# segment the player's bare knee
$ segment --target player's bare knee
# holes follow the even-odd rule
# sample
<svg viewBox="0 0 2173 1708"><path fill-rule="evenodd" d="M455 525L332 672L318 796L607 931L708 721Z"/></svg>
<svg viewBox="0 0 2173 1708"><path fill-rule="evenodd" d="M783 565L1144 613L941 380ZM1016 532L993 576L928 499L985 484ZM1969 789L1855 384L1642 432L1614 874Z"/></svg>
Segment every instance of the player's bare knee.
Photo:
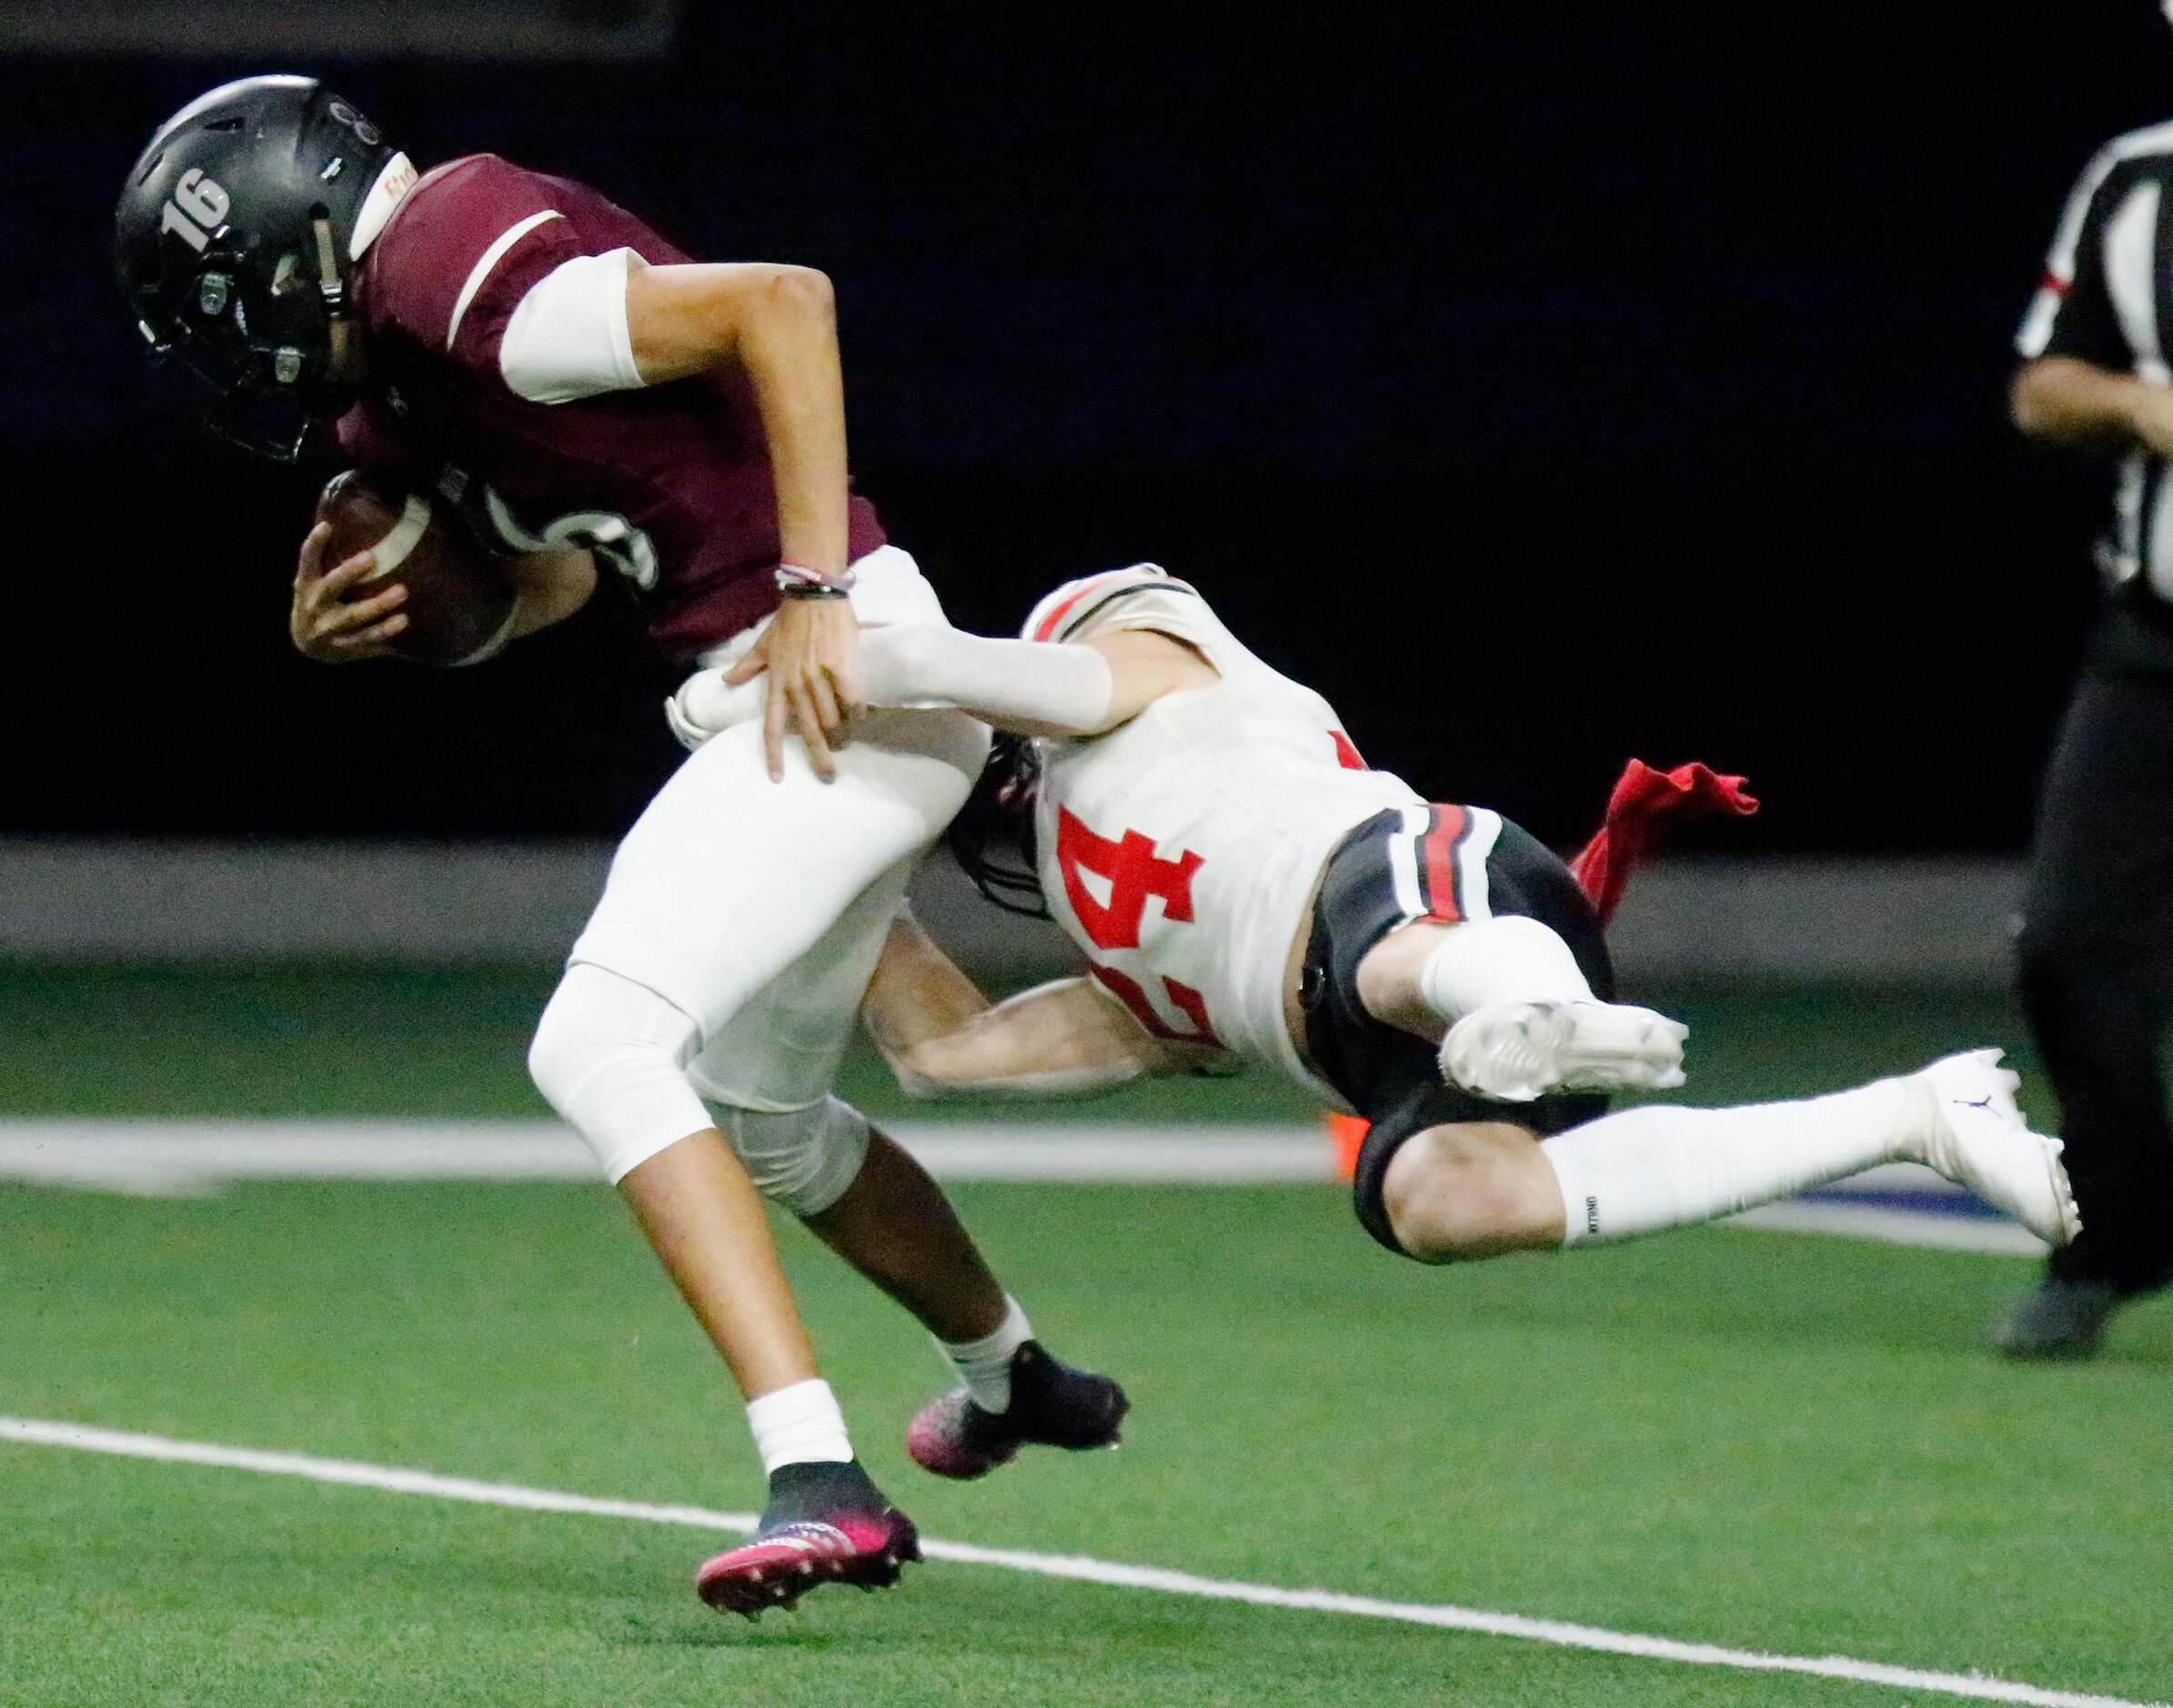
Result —
<svg viewBox="0 0 2173 1708"><path fill-rule="evenodd" d="M1373 1018L1399 1029L1439 1038L1441 1020L1428 1010L1419 982L1425 962L1452 931L1461 928L1425 920L1409 922L1386 935L1363 956L1355 970L1354 981L1361 1004Z"/></svg>
<svg viewBox="0 0 2173 1708"><path fill-rule="evenodd" d="M1471 1122L1439 1126L1419 1132L1399 1148L1384 1176L1383 1200L1390 1225L1403 1251L1423 1262L1442 1263L1486 1258L1529 1244L1523 1199L1504 1157L1509 1145L1531 1143L1531 1134L1511 1123Z"/></svg>

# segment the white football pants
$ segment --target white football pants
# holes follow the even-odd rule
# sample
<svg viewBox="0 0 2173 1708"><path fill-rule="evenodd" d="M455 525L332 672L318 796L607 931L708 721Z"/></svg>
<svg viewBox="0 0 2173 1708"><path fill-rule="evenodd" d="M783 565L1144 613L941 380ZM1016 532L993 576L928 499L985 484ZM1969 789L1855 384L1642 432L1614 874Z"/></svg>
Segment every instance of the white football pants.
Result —
<svg viewBox="0 0 2173 1708"><path fill-rule="evenodd" d="M697 1042L671 1050L638 1042L654 1028L619 1028L611 1040L590 1037L595 1001L553 1001L531 1060L547 1097L578 1075L553 1070L633 1048L656 1055L629 1078L673 1074L709 1103L774 1114L822 1104L850 1036L860 1000L914 865L964 802L986 755L986 728L957 711L891 711L871 715L836 757L837 781L820 782L795 738L789 743L785 780L768 778L759 721L726 728L692 753L646 809L617 851L601 900L568 957L570 966L599 968L652 993L690 1020ZM685 1135L657 1132L653 1101L629 1095L623 1122L612 1099L582 1098L562 1109L616 1178ZM864 622L944 622L940 602L906 552L886 546L859 562L853 608ZM708 668L734 661L754 643L758 626L703 658Z"/></svg>

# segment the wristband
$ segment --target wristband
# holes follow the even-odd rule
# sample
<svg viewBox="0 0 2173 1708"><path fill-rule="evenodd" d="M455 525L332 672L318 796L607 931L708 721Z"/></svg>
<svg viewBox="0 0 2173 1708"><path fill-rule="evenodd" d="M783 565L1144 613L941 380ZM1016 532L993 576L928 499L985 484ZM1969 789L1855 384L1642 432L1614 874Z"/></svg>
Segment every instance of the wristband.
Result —
<svg viewBox="0 0 2173 1708"><path fill-rule="evenodd" d="M854 573L849 567L834 576L789 562L780 562L775 569L775 580L780 592L790 596L824 598L847 596L857 582Z"/></svg>

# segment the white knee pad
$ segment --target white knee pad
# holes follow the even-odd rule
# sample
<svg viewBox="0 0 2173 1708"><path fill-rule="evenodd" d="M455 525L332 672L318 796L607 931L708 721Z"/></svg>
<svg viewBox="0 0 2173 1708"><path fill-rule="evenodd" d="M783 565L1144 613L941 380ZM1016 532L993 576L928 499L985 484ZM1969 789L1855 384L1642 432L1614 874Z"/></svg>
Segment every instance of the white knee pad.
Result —
<svg viewBox="0 0 2173 1708"><path fill-rule="evenodd" d="M614 1185L641 1162L681 1139L712 1126L710 1115L686 1079L681 1067L699 1043L696 1024L686 1013L642 986L591 964L569 967L540 1020L528 1060L534 1082L558 1114L590 1145Z"/></svg>
<svg viewBox="0 0 2173 1708"><path fill-rule="evenodd" d="M1593 1001L1595 998L1566 942L1546 924L1524 916L1498 916L1455 925L1428 959L1420 973L1420 990L1430 1007L1451 1022L1502 1000Z"/></svg>
<svg viewBox="0 0 2173 1708"><path fill-rule="evenodd" d="M834 1096L800 1109L774 1113L734 1108L716 1108L717 1124L729 1139L761 1193L802 1218L816 1215L833 1205L858 1178L870 1143L870 1123L859 1111Z"/></svg>

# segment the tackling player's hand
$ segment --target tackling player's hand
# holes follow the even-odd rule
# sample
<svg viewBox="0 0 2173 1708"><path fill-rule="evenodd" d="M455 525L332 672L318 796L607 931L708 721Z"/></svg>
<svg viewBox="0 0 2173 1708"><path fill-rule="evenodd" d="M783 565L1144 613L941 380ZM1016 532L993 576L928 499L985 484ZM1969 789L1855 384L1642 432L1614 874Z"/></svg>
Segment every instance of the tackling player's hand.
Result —
<svg viewBox="0 0 2173 1708"><path fill-rule="evenodd" d="M397 608L407 598L405 587L397 583L364 599L345 603L343 595L375 566L374 553L364 551L327 569L322 561L331 528L321 521L307 533L300 549L290 608L290 637L298 653L317 662L338 663L387 655L386 643L407 627L407 617Z"/></svg>
<svg viewBox="0 0 2173 1708"><path fill-rule="evenodd" d="M812 769L825 783L836 779L832 750L846 743L850 720L861 710L857 678L859 623L848 599L786 596L770 625L746 657L726 675L727 683L736 686L766 672L770 678L763 723L768 768L773 782L784 779L784 739L789 730L800 735Z"/></svg>

